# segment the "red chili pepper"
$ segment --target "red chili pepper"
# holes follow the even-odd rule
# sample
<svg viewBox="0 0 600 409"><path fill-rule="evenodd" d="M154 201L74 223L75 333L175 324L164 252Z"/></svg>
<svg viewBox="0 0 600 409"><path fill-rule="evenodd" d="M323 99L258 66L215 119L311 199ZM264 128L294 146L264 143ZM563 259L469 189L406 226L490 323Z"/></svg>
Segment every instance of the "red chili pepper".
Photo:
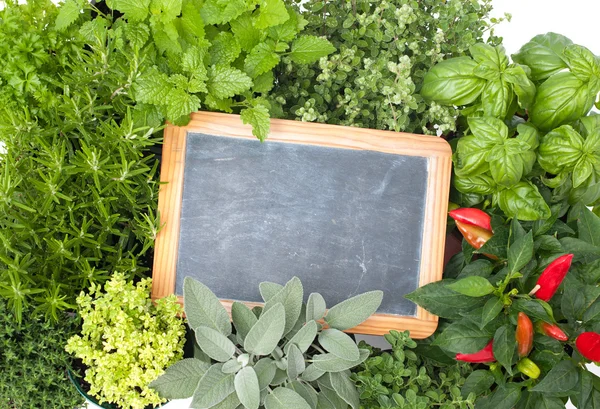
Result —
<svg viewBox="0 0 600 409"><path fill-rule="evenodd" d="M477 226L492 232L491 221L491 217L485 212L479 209L475 208L459 208L449 212L449 216L451 217L456 221L466 224Z"/></svg>
<svg viewBox="0 0 600 409"><path fill-rule="evenodd" d="M544 334L552 338L556 339L560 341L567 341L568 337L561 328L556 325L545 322L540 322L537 324L540 331Z"/></svg>
<svg viewBox="0 0 600 409"><path fill-rule="evenodd" d="M533 338L534 332L533 325L529 317L523 312L519 312L518 315L516 331L517 350L520 358L528 355L532 349L533 343Z"/></svg>
<svg viewBox="0 0 600 409"><path fill-rule="evenodd" d="M475 353L468 354L464 354L460 353L456 354L455 359L461 361L475 363L482 363L493 362L496 360L493 354L493 339L481 350Z"/></svg>
<svg viewBox="0 0 600 409"><path fill-rule="evenodd" d="M465 224L459 221L456 221L456 225L458 229L469 244L475 249L479 249L493 236L492 232L481 227L475 225Z"/></svg>
<svg viewBox="0 0 600 409"><path fill-rule="evenodd" d="M533 293L537 298L545 301L549 301L555 293L569 270L573 256L573 254L566 254L558 258L548 265L538 279Z"/></svg>
<svg viewBox="0 0 600 409"><path fill-rule="evenodd" d="M576 346L580 353L586 358L592 361L600 362L600 334L593 332L584 332L577 337L576 342Z"/></svg>

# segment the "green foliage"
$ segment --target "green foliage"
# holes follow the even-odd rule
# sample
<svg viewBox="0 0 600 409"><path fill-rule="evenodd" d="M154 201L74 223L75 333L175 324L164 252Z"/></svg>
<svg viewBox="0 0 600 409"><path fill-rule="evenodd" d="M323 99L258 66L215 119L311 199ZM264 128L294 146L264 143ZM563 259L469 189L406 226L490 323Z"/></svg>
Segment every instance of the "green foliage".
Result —
<svg viewBox="0 0 600 409"><path fill-rule="evenodd" d="M560 204L565 209L580 201L587 205L596 206L600 201L600 170L597 165L600 133L600 122L595 115L587 116L600 90L600 64L590 51L557 34L549 33L535 37L513 56L514 63L509 63L503 48L482 44L473 45L470 49L472 58L464 57L450 59L437 64L426 74L421 94L425 99L452 106L466 106L461 112L467 119L469 131L455 142L455 168L454 187L460 192L453 199L467 207L487 200L499 208L508 216L527 221L549 218L551 205Z"/></svg>
<svg viewBox="0 0 600 409"><path fill-rule="evenodd" d="M232 306L233 329L225 309L214 294L201 283L186 276L184 283L184 307L189 324L194 329L199 357L185 359L172 365L150 385L163 397L171 399L193 397L191 407L212 408L235 408L241 405L247 409L282 409L289 408L308 409L329 403L327 407L359 409L359 395L351 381L348 370L364 362L370 351L358 346L343 330L359 324L376 311L382 300L382 292L374 291L355 296L332 307L327 314L324 299L316 292L309 296L308 306L303 303L303 288L299 279L294 277L284 286L274 283L261 283L259 288L266 305L250 310L244 303L234 302ZM318 321L323 320L330 326L325 330Z"/></svg>
<svg viewBox="0 0 600 409"><path fill-rule="evenodd" d="M392 331L384 337L391 345L391 351L383 351L367 346L362 340L358 347L367 347L371 352L371 356L367 360L354 370L352 377L360 393L361 408L370 409L422 409L434 407L445 409L458 408L465 409L474 407L475 393L470 394L466 397L461 397L461 388L465 383L466 378L472 371L470 366L464 363L442 364L428 357L432 350L439 350L423 342L419 349L416 342L409 337L408 331L402 332Z"/></svg>
<svg viewBox="0 0 600 409"><path fill-rule="evenodd" d="M86 366L85 379L90 385L89 394L97 398L101 402L113 403L124 409L143 409L149 404L155 405L165 401L154 391L148 387L149 383L163 373L164 369L182 358L185 330L182 320L178 316L182 311L174 296L158 300L154 304L150 297L150 279L143 279L135 285L126 281L124 275L116 273L105 285L103 293L101 286L92 285L88 294L82 293L77 299L80 314L83 320L83 326L80 335L75 335L68 340L66 350L82 360Z"/></svg>
<svg viewBox="0 0 600 409"><path fill-rule="evenodd" d="M434 134L455 130L456 109L424 101L420 94L425 72L442 59L464 55L498 20L493 19L491 24L486 21L491 10L491 2L487 0L479 1L462 0L444 2L436 0L391 0L381 1L359 0L353 1L336 0L324 2L308 2L302 15L308 22L306 29L307 34L326 37L339 50L311 65L305 55L313 55L309 50L323 40L313 36L314 45L300 38L292 47L291 53L284 57L276 75L278 80L271 99L275 111L282 117L368 128ZM495 44L498 40L491 30L490 41Z"/></svg>
<svg viewBox="0 0 600 409"><path fill-rule="evenodd" d="M15 325L15 315L9 311L5 300L0 297L0 407L15 409L71 409L82 406L83 400L68 379L66 372L71 365L71 359L64 349L66 341L76 330L78 321L75 317L61 313L59 322L51 324L45 320L43 316L35 315L32 308L24 309L25 319L20 326Z"/></svg>
<svg viewBox="0 0 600 409"><path fill-rule="evenodd" d="M306 23L292 8L286 8L282 0L239 1L211 1L117 0L95 3L80 0L67 0L58 8L48 0L32 0L20 6L10 0L0 14L0 141L5 149L0 162L0 292L20 320L23 306L34 305L48 317L57 320L57 311L72 308L76 293L94 283L103 283L114 270L131 276L144 274L160 224L157 209L157 162L152 154L160 140L159 132L165 120L184 125L197 108L241 113L244 122L252 125L254 134L262 140L268 135L270 105L265 98L274 83L273 68L284 54L309 63L333 51L326 39L298 35Z"/></svg>
<svg viewBox="0 0 600 409"><path fill-rule="evenodd" d="M545 220L520 223L516 218L507 224L498 214L492 217L495 245L488 247L489 241L478 251L498 258L492 262L481 258L473 259L461 252L450 262L444 280L421 287L407 297L426 309L451 322L443 322L432 344L448 354L478 352L493 339L493 352L496 362L481 367L471 374L462 389L462 396L477 395L477 407L490 408L520 408L525 409L543 407L564 408L567 396L579 407L576 402L585 402L600 395L600 379L586 369L585 364L590 362L578 352L575 341L582 332L600 332L600 239L600 218L580 203L571 208L564 221L558 218L559 206L553 206L551 215ZM574 254L572 265L557 292L546 302L529 294L536 284L541 274L552 261L567 253ZM533 338L533 348L528 357L541 371L541 376L530 377L519 370L515 328L519 312L525 313L538 329ZM557 325L569 337L565 343L549 336L538 326L543 322Z"/></svg>

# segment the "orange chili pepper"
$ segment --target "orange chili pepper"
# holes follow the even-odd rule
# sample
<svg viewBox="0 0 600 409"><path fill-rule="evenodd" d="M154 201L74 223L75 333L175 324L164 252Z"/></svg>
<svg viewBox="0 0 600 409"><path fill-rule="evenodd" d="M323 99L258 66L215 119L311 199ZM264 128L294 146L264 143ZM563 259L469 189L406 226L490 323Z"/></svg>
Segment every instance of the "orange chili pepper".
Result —
<svg viewBox="0 0 600 409"><path fill-rule="evenodd" d="M532 349L534 332L532 321L530 319L525 313L519 311L518 315L516 333L515 335L517 343L517 348L519 357L523 357L528 355Z"/></svg>
<svg viewBox="0 0 600 409"><path fill-rule="evenodd" d="M458 229L461 233L465 239L472 247L476 249L480 249L494 234L490 231L482 228L478 226L465 224L456 220L456 225Z"/></svg>

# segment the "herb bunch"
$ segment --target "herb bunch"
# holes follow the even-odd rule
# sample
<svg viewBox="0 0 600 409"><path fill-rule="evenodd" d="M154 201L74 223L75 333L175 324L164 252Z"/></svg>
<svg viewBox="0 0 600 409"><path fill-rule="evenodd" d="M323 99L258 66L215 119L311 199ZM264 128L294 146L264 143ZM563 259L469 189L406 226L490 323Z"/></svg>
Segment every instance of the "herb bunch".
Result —
<svg viewBox="0 0 600 409"><path fill-rule="evenodd" d="M63 350L68 338L76 331L80 320L72 315L61 314L59 323L50 323L42 316L34 314L33 308L26 308L24 312L27 318L21 326L16 326L14 314L8 309L6 301L0 297L0 408L31 409L71 409L82 406L83 399L67 378L67 369L72 366L71 357Z"/></svg>
<svg viewBox="0 0 600 409"><path fill-rule="evenodd" d="M371 353L370 357L358 367L354 369L352 377L360 393L361 408L370 409L423 409L433 407L444 409L458 408L463 409L474 407L475 393L463 398L460 388L464 385L466 377L473 371L468 364L453 362L451 358L442 355L442 362L437 362L427 357L425 350L436 348L423 344L421 351L417 347L417 342L411 339L408 332L391 331L383 337L390 343L392 350L384 351L368 346L363 340L358 346L362 348L367 348Z"/></svg>
<svg viewBox="0 0 600 409"><path fill-rule="evenodd" d="M491 223L492 236L476 250L464 241L463 251L453 257L446 268L443 280L418 289L407 297L445 320L432 344L458 360L476 363L480 365L467 379L462 389L463 396L477 395L477 407L508 409L513 408L564 407L568 397L579 407L593 407L600 399L600 379L584 366L591 361L600 362L600 249L600 218L580 203L571 208L564 220L558 218L560 206L553 206L550 219L520 223L515 217L509 223L496 213L484 218L467 220L471 212L454 213L463 227L463 234L476 233L471 227Z"/></svg>
<svg viewBox="0 0 600 409"><path fill-rule="evenodd" d="M317 407L359 409L359 395L350 378L350 369L366 360L370 351L358 347L352 338L342 331L357 326L377 310L383 297L382 291L371 291L348 299L326 310L326 302L319 293L311 293L306 304L303 303L304 293L300 280L295 276L284 286L276 283L264 282L260 284L260 292L265 302L264 306L251 309L241 302L233 302L231 309L233 328L227 312L213 292L200 282L186 276L184 283L184 307L189 324L194 330L198 352L197 357L185 359L169 367L164 374L151 384L163 397L175 399L193 397L191 408L234 408L242 406L247 409L281 409L286 408L309 409ZM323 320L330 328L324 329L319 320Z"/></svg>
<svg viewBox="0 0 600 409"><path fill-rule="evenodd" d="M434 0L386 0L382 1L360 0L353 1L335 0L326 2L314 1L302 4L302 16L309 22L305 30L312 35L325 36L339 50L313 65L297 66L290 58L284 58L276 76L278 81L272 96L275 113L281 117L368 128L432 134L454 131L457 112L454 108L424 101L420 94L425 72L436 63L447 58L464 55L472 44L482 40L483 32L490 31L490 41L495 44L500 40L493 35L493 27L499 20L487 21L491 8L491 2L463 0L445 2Z"/></svg>
<svg viewBox="0 0 600 409"><path fill-rule="evenodd" d="M426 74L421 94L428 100L451 106L463 106L461 113L467 120L469 132L455 141L454 172L454 186L459 193L453 198L463 206L469 207L479 203L499 207L507 216L529 221L550 218L550 205L559 204L563 207L561 217L577 201L595 207L600 201L600 171L598 164L600 145L600 121L596 115L587 116L600 91L600 63L594 54L586 48L572 43L568 38L552 32L535 37L512 56L514 62L510 62L501 46L495 47L485 44L476 44L470 48L471 57L455 58L441 62Z"/></svg>
<svg viewBox="0 0 600 409"><path fill-rule="evenodd" d="M80 315L83 321L81 332L71 337L66 344L66 350L81 360L88 367L85 371L85 379L90 385L89 394L97 398L100 403L106 402L116 404L123 409L143 409L148 405L156 405L165 401L147 385L163 373L166 367L181 359L183 355L183 345L185 341L185 328L182 321L178 316L182 311L174 295L153 302L150 297L151 279L143 279L136 284L125 280L125 275L117 273L105 283L104 290L98 285L92 285L88 293L82 293L77 299Z"/></svg>
<svg viewBox="0 0 600 409"><path fill-rule="evenodd" d="M157 161L152 154L160 140L159 132L165 119L177 124L187 123L190 113L200 108L241 113L243 121L252 125L256 136L264 140L269 130L269 104L265 98L274 80L272 69L284 55L298 63L310 63L334 50L328 41L314 36L297 36L306 22L281 0L194 1L188 0L115 1L92 3L82 0L66 0L59 8L49 0L32 0L23 5L9 0L0 14L0 139L6 151L0 162L0 296L5 297L20 322L24 305L35 305L50 319L58 320L58 311L73 308L76 293L92 284L104 282L114 270L132 276L144 274L160 224L157 209Z"/></svg>

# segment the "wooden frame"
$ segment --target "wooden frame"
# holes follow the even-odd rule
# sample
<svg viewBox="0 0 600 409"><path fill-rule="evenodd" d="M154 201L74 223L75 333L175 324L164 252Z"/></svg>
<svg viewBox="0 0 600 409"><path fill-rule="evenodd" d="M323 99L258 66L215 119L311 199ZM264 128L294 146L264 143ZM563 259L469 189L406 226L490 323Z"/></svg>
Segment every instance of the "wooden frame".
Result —
<svg viewBox="0 0 600 409"><path fill-rule="evenodd" d="M345 149L368 150L428 158L428 174L426 207L424 217L425 225L423 236L419 286L441 279L443 264L447 208L451 170L451 150L446 141L440 138L420 135L283 120L271 120L270 141L307 144ZM193 114L190 123L184 127L169 126L165 129L161 173L161 186L159 194L159 211L162 228L157 237L153 271L153 284L152 297L156 299L175 293L178 247L187 133L192 132L224 136L254 139L250 126L242 124L239 116L219 113L198 112ZM410 317L385 314L376 314L348 332L377 335L385 334L390 330L409 330L413 338L425 338L436 330L438 318L418 306L416 316ZM222 300L223 305L230 311L232 300Z"/></svg>

